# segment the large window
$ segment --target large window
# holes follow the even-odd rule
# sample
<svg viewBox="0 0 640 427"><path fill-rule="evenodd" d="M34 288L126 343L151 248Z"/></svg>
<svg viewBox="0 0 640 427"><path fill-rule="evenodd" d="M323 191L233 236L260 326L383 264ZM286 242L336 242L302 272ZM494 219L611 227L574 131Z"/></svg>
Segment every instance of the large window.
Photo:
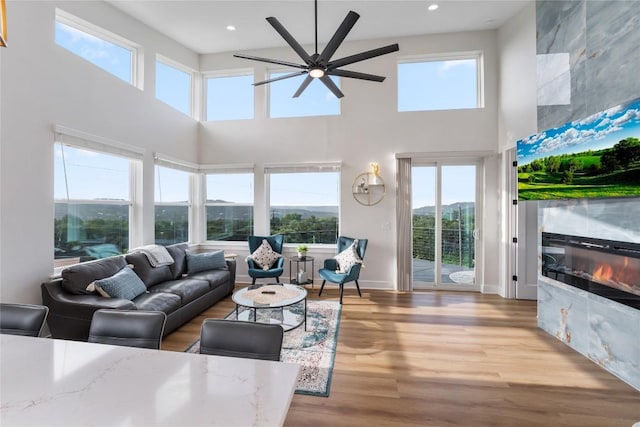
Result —
<svg viewBox="0 0 640 427"><path fill-rule="evenodd" d="M339 213L339 188L340 178L339 165L326 165L322 166L307 166L299 168L281 167L266 167L269 182L270 218L270 234L281 233L285 235L285 243L316 243L335 244L338 235Z"/></svg>
<svg viewBox="0 0 640 427"><path fill-rule="evenodd" d="M136 73L137 57L137 45L123 38L56 8L55 40L57 44L117 77L133 85L137 85Z"/></svg>
<svg viewBox="0 0 640 427"><path fill-rule="evenodd" d="M129 247L130 211L132 200L130 188L133 160L123 157L65 144L57 142L54 149L54 193L55 203L54 226L55 264L75 263L125 253Z"/></svg>
<svg viewBox="0 0 640 427"><path fill-rule="evenodd" d="M155 165L155 240L156 244L167 245L189 241L190 173L170 167Z"/></svg>
<svg viewBox="0 0 640 427"><path fill-rule="evenodd" d="M254 218L253 208L254 192L253 186L254 173L245 171L221 171L219 172L211 172L206 174L206 199L205 203L206 217L206 232L207 240L228 241L246 241L249 235L253 234Z"/></svg>
<svg viewBox="0 0 640 427"><path fill-rule="evenodd" d="M164 58L158 57L156 61L156 98L162 101L185 114L191 117L192 95L192 73L183 69L169 60Z"/></svg>
<svg viewBox="0 0 640 427"><path fill-rule="evenodd" d="M253 75L244 74L246 75L220 76L211 76L206 78L206 121L225 120L254 119L254 96Z"/></svg>
<svg viewBox="0 0 640 427"><path fill-rule="evenodd" d="M398 111L450 110L455 109L470 109L482 107L481 85L482 66L481 55L477 53L452 55L445 58L441 57L402 62L398 64Z"/></svg>
<svg viewBox="0 0 640 427"><path fill-rule="evenodd" d="M298 98L292 98L307 75L300 76L282 80L269 84L269 116L273 118L296 117L334 115L340 115L340 100L321 82L314 79L305 90ZM280 77L290 73L278 73L272 72L269 76L270 79ZM337 86L340 87L340 79L336 77L332 76L330 77Z"/></svg>

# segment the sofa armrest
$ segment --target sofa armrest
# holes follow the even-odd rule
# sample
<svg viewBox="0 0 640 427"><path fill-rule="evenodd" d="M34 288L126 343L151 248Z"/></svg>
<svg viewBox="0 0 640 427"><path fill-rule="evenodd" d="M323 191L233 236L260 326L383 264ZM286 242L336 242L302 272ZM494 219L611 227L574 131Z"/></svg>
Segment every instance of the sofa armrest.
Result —
<svg viewBox="0 0 640 427"><path fill-rule="evenodd" d="M41 285L43 305L49 307L49 314L47 320L53 338L59 338L81 340L87 340L91 320L95 311L102 308L111 309L135 310L136 306L133 302L125 299L107 298L97 295L75 295L67 292L61 287L62 279L55 279Z"/></svg>
<svg viewBox="0 0 640 427"><path fill-rule="evenodd" d="M230 288L233 292L234 287L235 289L236 273L237 265L235 259L227 259L226 262L228 270L229 268L230 276Z"/></svg>

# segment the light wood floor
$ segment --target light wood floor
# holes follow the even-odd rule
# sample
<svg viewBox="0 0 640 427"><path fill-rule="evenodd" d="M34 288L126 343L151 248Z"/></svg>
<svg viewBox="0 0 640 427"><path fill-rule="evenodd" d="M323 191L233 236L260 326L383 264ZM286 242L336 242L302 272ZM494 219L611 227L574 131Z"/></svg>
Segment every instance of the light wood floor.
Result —
<svg viewBox="0 0 640 427"><path fill-rule="evenodd" d="M353 289L347 288L345 294L330 396L326 398L300 395L294 395L285 426L578 426L582 427L619 426L629 427L640 420L640 393L537 327L535 301L508 300L492 295L456 292L426 292L404 293L385 291L364 292L360 299ZM208 317L223 317L235 306L228 297L169 336L163 341L163 350L183 351L198 337L202 320ZM325 289L322 298L338 300L337 288ZM317 288L309 298L317 298Z"/></svg>

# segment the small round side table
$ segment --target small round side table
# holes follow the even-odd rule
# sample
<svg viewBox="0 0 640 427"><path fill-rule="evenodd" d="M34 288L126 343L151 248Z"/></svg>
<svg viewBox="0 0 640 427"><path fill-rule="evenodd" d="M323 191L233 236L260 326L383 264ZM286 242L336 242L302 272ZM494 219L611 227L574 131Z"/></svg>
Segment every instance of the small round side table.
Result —
<svg viewBox="0 0 640 427"><path fill-rule="evenodd" d="M307 284L311 284L313 290L314 282L314 259L312 256L308 256L300 257L297 256L289 258L289 269L290 275L289 282L296 285L303 286ZM311 278L307 274L307 269L306 265L309 261L311 264ZM294 271L292 268L292 263L296 263L295 273L295 278L292 275ZM303 278L303 280L299 282L299 278Z"/></svg>

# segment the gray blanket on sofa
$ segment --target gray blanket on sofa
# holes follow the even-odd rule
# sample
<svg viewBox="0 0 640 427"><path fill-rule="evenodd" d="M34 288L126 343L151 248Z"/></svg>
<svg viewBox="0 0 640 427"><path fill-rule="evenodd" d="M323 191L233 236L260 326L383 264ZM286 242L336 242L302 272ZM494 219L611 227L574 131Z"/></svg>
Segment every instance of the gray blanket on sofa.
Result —
<svg viewBox="0 0 640 427"><path fill-rule="evenodd" d="M156 267L174 264L174 260L169 253L165 247L160 245L146 245L129 250L129 253L140 252L144 254L148 259L150 263L153 267Z"/></svg>

